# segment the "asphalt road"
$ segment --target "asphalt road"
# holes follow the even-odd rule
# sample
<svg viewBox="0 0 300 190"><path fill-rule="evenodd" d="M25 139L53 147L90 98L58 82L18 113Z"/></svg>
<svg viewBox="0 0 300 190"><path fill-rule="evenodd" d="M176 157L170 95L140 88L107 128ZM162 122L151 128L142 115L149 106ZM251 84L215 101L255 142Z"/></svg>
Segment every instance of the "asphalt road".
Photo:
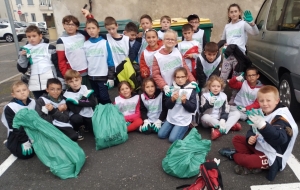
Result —
<svg viewBox="0 0 300 190"><path fill-rule="evenodd" d="M72 179L62 180L54 176L47 167L42 164L36 156L28 160L16 160L5 172L0 178L0 188L5 190L28 189L32 190L37 189L99 189L150 190L170 190L184 184L190 184L195 181L195 177L188 179L180 179L170 176L163 171L161 164L162 160L171 144L166 140L158 139L157 135L153 134L149 135L144 135L137 132L129 133L129 140L123 144L103 150L96 151L93 134L89 133L84 134L85 140L77 142L85 152L87 157L86 162L77 178ZM221 171L225 189L232 190L251 189L251 186L257 185L280 184L286 184L299 182L299 180L288 165L283 172L280 172L274 181L270 182L265 178L266 172L254 175L242 176L236 175L233 170L234 163L219 155L217 151L223 147L232 147L231 139L235 135L245 135L248 128L245 122L241 122L243 127L242 131L236 132L232 132L212 142L211 149L206 159L220 158L221 162L219 168ZM0 81L18 73L15 67L16 59L13 55L14 45L3 46L6 44L0 42ZM18 76L8 81L0 84L0 113L1 115L3 106L11 99L10 94L10 86L12 82L21 78ZM0 165L9 157L10 153L2 143L6 137L6 128L0 123ZM210 131L199 127L197 128L203 139L210 139ZM299 150L300 142L298 137L293 153L296 158L300 159L300 152ZM117 91L115 87L111 92L111 97L117 96ZM3 62L3 60L15 60L10 62ZM264 79L265 83L270 83Z"/></svg>

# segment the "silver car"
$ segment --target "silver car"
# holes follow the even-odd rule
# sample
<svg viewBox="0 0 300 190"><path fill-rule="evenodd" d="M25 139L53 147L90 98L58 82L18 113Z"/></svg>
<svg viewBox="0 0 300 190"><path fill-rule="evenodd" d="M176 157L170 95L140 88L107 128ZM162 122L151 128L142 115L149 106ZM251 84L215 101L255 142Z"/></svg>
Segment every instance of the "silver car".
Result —
<svg viewBox="0 0 300 190"><path fill-rule="evenodd" d="M253 63L261 72L264 75L268 78L278 87L280 95L281 102L288 107L296 119L298 119L300 115L300 70L300 31L299 33L300 25L300 0L265 0L259 12L255 22L259 30L259 35L255 36L249 36L247 45L248 55Z"/></svg>

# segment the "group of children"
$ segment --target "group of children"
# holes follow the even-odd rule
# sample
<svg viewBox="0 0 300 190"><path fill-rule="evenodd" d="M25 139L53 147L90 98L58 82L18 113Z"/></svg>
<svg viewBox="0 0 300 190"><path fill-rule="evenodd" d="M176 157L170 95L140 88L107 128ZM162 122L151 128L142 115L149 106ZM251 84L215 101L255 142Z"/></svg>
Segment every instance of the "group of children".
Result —
<svg viewBox="0 0 300 190"><path fill-rule="evenodd" d="M222 38L218 44L214 42L206 42L205 32L199 28L200 18L194 14L188 17L188 24L182 25L183 41L177 44L177 32L170 29L171 18L165 15L161 19L161 30L157 31L152 28L152 18L148 15L144 15L139 19L143 32L139 33L136 25L130 22L126 25L124 34L117 33L118 25L114 17L106 17L104 23L109 34L100 35L100 28L97 22L87 10L81 10L87 19L85 32L78 30L79 22L77 18L71 15L64 17L62 21L65 31L57 41L56 47L45 43L38 28L30 25L26 30L28 44L22 48L19 54L18 65L19 71L25 73L30 66L31 74L28 85L20 81L13 84L12 89L13 100L5 107L2 117L2 121L8 130L8 137L6 145L13 154L21 158L30 158L33 153L30 140L24 131L13 129L12 124L15 113L22 108L35 109L41 117L51 123L74 141L84 139L80 131L83 125L85 131L93 131L92 121L93 111L97 103L103 104L112 103L107 90L118 84L119 95L115 98L114 103L125 118L128 132L139 131L146 134L157 133L159 138L169 138L170 143L183 138L194 118L195 113L201 113L201 125L206 128L211 128L211 140L216 139L232 130L237 131L242 130L238 120L250 121L252 127L247 138L235 137L233 141L236 150L226 148L218 151L223 155L234 159L238 164L237 173L243 174L244 168L253 169L259 165L247 165L252 158L244 159L245 151L257 158L264 154L265 146L259 151L254 148L256 141L260 137L270 144L277 153L284 154L282 158L275 158L277 165L272 171L284 169L286 158L292 149L297 132L295 128L293 119L285 116L290 115L287 109L278 112L279 99L277 89L269 86L262 86L257 69L247 65L246 47L247 33L255 35L258 31L251 14L247 10L242 21L242 12L238 4L231 4L228 9L229 22L225 27ZM115 75L118 65L127 58L139 64L141 77L143 78L141 95L134 89L128 81L117 81ZM229 102L227 96L223 91L228 78L232 71L232 78L227 82L234 91ZM263 114L259 115L251 110L261 108ZM275 140L278 133L283 134L282 141ZM29 98L29 90L33 92L36 100ZM292 134L285 132L287 128L291 128ZM225 46L221 53L218 48ZM272 131L272 136L267 132ZM267 158L271 159L266 153Z"/></svg>

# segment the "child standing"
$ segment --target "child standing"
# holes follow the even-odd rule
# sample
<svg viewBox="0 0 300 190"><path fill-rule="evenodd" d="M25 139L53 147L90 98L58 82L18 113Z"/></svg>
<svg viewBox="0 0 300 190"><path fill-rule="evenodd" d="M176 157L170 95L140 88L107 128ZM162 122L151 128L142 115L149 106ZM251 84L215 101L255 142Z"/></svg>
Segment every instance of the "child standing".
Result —
<svg viewBox="0 0 300 190"><path fill-rule="evenodd" d="M167 119L158 132L158 137L163 139L168 138L171 143L178 139L182 139L188 129L190 124L192 120L192 113L194 113L197 107L196 102L197 102L196 97L196 91L192 88L188 88L188 86L193 86L188 81L188 73L186 68L180 67L175 70L173 76L175 82L173 82L173 89L172 96L166 99L165 104L168 109Z"/></svg>
<svg viewBox="0 0 300 190"><path fill-rule="evenodd" d="M78 71L82 77L82 81L84 85L90 86L87 74L87 62L85 54L83 47L85 40L89 38L88 34L84 31L77 30L80 24L78 19L72 15L67 15L62 19L62 23L65 30L60 38L57 40L56 47L58 58L58 67L64 77L67 70L72 69ZM88 18L94 18L87 10L83 9L82 8L82 13Z"/></svg>
<svg viewBox="0 0 300 190"><path fill-rule="evenodd" d="M138 32L138 28L136 24L132 22L128 22L125 27L124 31L124 35L128 36L129 38L130 47L129 56L128 56L131 62L133 63L134 61L138 62L137 57L138 57L138 53L141 46L141 43L138 41L136 39Z"/></svg>
<svg viewBox="0 0 300 190"><path fill-rule="evenodd" d="M230 110L233 111L239 110L240 114L240 119L244 121L247 119L246 111L249 110L253 109L257 109L259 108L259 104L257 100L257 93L259 89L263 86L261 82L258 80L259 76L258 71L255 67L249 67L246 71L246 80L243 79L245 78L241 75L233 78L229 80L229 86L235 90L239 90L234 100L234 104L237 106L230 106Z"/></svg>
<svg viewBox="0 0 300 190"><path fill-rule="evenodd" d="M187 16L188 23L192 25L193 27L194 32L193 36L193 40L194 40L198 41L200 45L199 45L201 48L201 50L205 47L206 43L206 36L204 32L205 31L199 28L200 24L200 19L198 15L194 14Z"/></svg>
<svg viewBox="0 0 300 190"><path fill-rule="evenodd" d="M163 44L161 40L158 39L158 33L153 29L147 29L145 33L145 37L148 45L144 51L142 52L139 63L140 63L140 68L141 76L142 78L146 78L150 76L152 76L152 67L154 54L161 48Z"/></svg>
<svg viewBox="0 0 300 190"><path fill-rule="evenodd" d="M47 93L43 94L36 102L36 106L35 109L40 116L42 118L52 124L56 127L73 141L77 141L78 137L72 126L69 122L69 112L67 109L66 101L63 99L62 92L62 86L61 81L55 78L51 78L53 79L48 79L47 84L47 90L46 88Z"/></svg>
<svg viewBox="0 0 300 190"><path fill-rule="evenodd" d="M160 20L161 29L158 32L158 38L161 40L165 39L164 38L164 34L169 28L170 30L171 22L171 18L169 16L165 15L161 17Z"/></svg>
<svg viewBox="0 0 300 190"><path fill-rule="evenodd" d="M126 81L121 81L118 86L119 94L119 96L115 98L115 103L118 107L119 111L124 115L125 120L127 123L127 131L130 132L137 130L143 123L143 120L141 119L140 108L140 102L139 95L131 92L133 92L133 90L130 84Z"/></svg>
<svg viewBox="0 0 300 190"><path fill-rule="evenodd" d="M227 96L222 90L224 89L225 85L224 81L219 77L214 75L209 78L206 84L207 91L204 91L201 97L200 111L203 115L201 118L202 126L206 128L210 127L212 128L211 135L211 139L214 140L221 136L223 134L227 134L231 130L241 130L241 125L237 122L239 119L239 111L234 111L230 112L230 107L227 101Z"/></svg>
<svg viewBox="0 0 300 190"><path fill-rule="evenodd" d="M244 12L244 20L241 19L242 11L238 4L231 4L228 9L228 23L225 27L220 41L218 46L224 46L223 50L225 58L222 64L222 68L220 77L225 81L228 79L230 73L232 72L232 76L237 76L246 70L247 67L251 65L251 61L246 57L245 52L246 52L247 34L256 35L259 33L258 29L253 20L252 14L248 10ZM229 103L232 105L237 92L235 89L232 93L231 99Z"/></svg>
<svg viewBox="0 0 300 190"><path fill-rule="evenodd" d="M163 44L164 42L164 48L161 49L154 54L154 56L152 68L152 75L155 82L160 89L164 90L165 94L169 97L170 97L172 93L170 88L173 83L174 78L172 76L175 70L180 67L183 67L187 69L188 76L188 80L192 83L188 86L190 89L190 85L194 85L194 88L198 87L197 83L193 81L195 81L195 79L189 70L181 54L177 48L175 48L175 47L177 43L177 32L171 29L170 29L165 32L164 39Z"/></svg>
<svg viewBox="0 0 300 190"><path fill-rule="evenodd" d="M27 27L25 33L29 43L20 49L17 67L19 71L23 73L27 72L30 65L31 72L28 84L29 84L29 90L33 92L35 99L37 99L45 92L47 80L50 78L53 78L57 76L56 74L55 65L57 66L57 60L56 47L48 43L44 43L43 37L40 30L37 26L31 26L33 25Z"/></svg>
<svg viewBox="0 0 300 190"><path fill-rule="evenodd" d="M85 41L84 45L84 49L87 60L88 68L88 74L90 82L95 93L98 101L98 103L104 104L111 103L111 101L107 90L114 87L115 68L110 47L107 41L100 36L99 37L100 28L97 21L94 19L88 19L86 23L86 30L90 36L89 40Z"/></svg>
<svg viewBox="0 0 300 190"><path fill-rule="evenodd" d="M161 127L162 123L166 118L167 113L167 109L164 103L165 101L165 97L161 91L157 88L153 78L147 78L143 80L142 87L143 94L141 94L141 106L140 104L141 117L143 121L144 122L142 126L140 126L140 130L142 133L149 134L152 132L158 132Z"/></svg>
<svg viewBox="0 0 300 190"><path fill-rule="evenodd" d="M190 71L196 79L196 72L195 67L196 69L196 63L195 59L199 56L202 50L202 48L199 42L195 40L192 39L193 33L194 35L193 26L190 24L186 24L182 26L182 32L184 37L184 41L180 42L178 45L178 49L185 59L185 61Z"/></svg>
<svg viewBox="0 0 300 190"><path fill-rule="evenodd" d="M129 37L125 35L120 35L122 34L117 33L118 27L118 25L116 21L113 17L106 17L104 21L104 23L105 27L108 32L106 35L107 40L112 51L112 55L114 63L115 69L117 69L118 65L128 57L129 53Z"/></svg>
<svg viewBox="0 0 300 190"><path fill-rule="evenodd" d="M147 43L145 38L145 34L146 30L151 29L152 29L152 19L149 15L145 14L140 17L140 24L142 28L143 32L140 32L138 36L140 41L141 41L141 46L138 53L138 62L140 59L140 57L142 53L146 48L148 44Z"/></svg>
<svg viewBox="0 0 300 190"><path fill-rule="evenodd" d="M281 105L277 88L273 86L267 85L260 88L257 95L257 98L261 109L254 111L248 111L248 115L249 119L252 123L252 128L248 131L246 136L235 136L232 140L235 149L224 148L219 150L220 154L234 160L237 164L234 168L235 172L240 175L243 175L251 173L257 173L263 169L270 169L266 177L269 181L273 181L279 171L281 171L285 168L286 163L292 152L296 138L298 134L298 127L293 118L288 108Z"/></svg>
<svg viewBox="0 0 300 190"><path fill-rule="evenodd" d="M220 53L217 51L219 50L218 45L214 42L209 42L205 44L204 51L198 56L196 63L196 77L198 82L199 88L203 88L204 87L206 82L209 78L210 76L215 75L219 76L221 63L222 61L222 57Z"/></svg>
<svg viewBox="0 0 300 190"><path fill-rule="evenodd" d="M85 85L81 85L82 79L82 78L79 72L71 69L69 69L65 74L65 78L66 84L70 86L69 87L63 95L66 99L68 109L70 112L70 123L78 134L78 140L83 140L84 138L80 132L80 128L83 124L85 127L85 131L91 131L93 130L92 121L92 117L94 112L93 109L96 105L96 100L93 94L93 90L88 90L88 89Z"/></svg>
<svg viewBox="0 0 300 190"><path fill-rule="evenodd" d="M34 99L29 99L29 90L27 86L23 81L17 81L13 83L11 90L11 94L13 98L3 109L1 120L4 125L7 129L7 137L6 146L14 156L22 159L26 159L30 158L34 156L34 151L31 142L24 129L25 128L16 129L12 127L14 118L16 113L22 109L26 108L34 110L36 103Z"/></svg>

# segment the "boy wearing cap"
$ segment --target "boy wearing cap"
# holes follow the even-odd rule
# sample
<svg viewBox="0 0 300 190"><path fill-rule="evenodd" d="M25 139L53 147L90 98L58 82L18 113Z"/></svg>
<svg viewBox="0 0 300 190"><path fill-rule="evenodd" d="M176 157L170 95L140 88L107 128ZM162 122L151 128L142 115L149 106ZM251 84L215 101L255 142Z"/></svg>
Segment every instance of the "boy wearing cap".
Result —
<svg viewBox="0 0 300 190"><path fill-rule="evenodd" d="M192 37L194 41L195 40L198 41L200 45L199 45L203 51L204 46L205 48L206 42L206 37L204 32L205 31L199 28L200 24L200 20L198 15L194 14L187 16L188 23L192 25L193 27L194 33ZM184 37L183 36L182 41L184 40Z"/></svg>

